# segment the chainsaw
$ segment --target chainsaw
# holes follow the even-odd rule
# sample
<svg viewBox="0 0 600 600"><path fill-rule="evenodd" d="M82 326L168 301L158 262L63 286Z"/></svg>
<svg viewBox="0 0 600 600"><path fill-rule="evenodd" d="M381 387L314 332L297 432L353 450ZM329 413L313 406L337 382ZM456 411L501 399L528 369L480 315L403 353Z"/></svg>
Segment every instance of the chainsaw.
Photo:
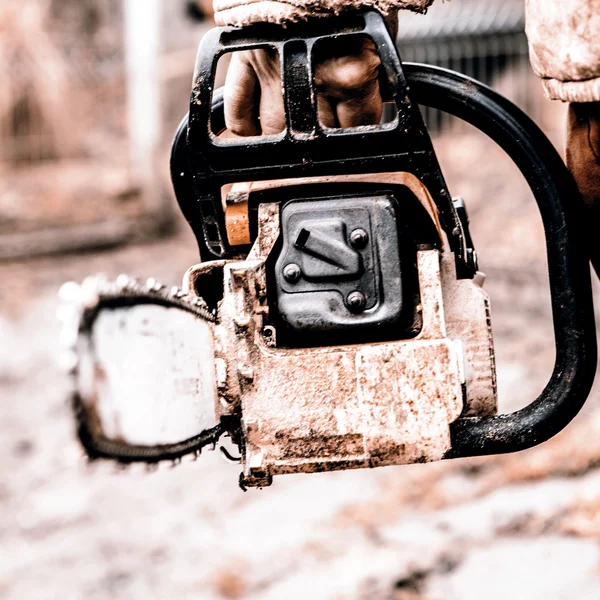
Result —
<svg viewBox="0 0 600 600"><path fill-rule="evenodd" d="M516 451L539 444L559 432L578 412L590 392L596 366L596 344L588 262L578 237L573 206L578 195L574 182L553 146L533 122L514 105L484 85L459 73L423 64L403 64L380 13L371 11L288 27L215 28L201 40L189 110L173 143L171 170L177 200L196 237L201 261L187 270L182 287L168 288L153 279L142 281L124 275L111 282L100 276L62 287L64 358L73 380L73 402L79 438L89 459L110 459L121 463L175 461L219 444L228 458L241 464L241 487L268 487L276 475L407 464ZM450 195L418 105L440 109L477 127L505 150L524 175L537 202L545 228L556 348L556 366L543 392L527 408L498 416L495 359L488 294L484 291L464 201ZM311 58L322 42L343 43L368 36L381 57L381 89L396 111L389 123L345 129L329 129L319 123ZM223 92L214 86L217 61L226 53L267 47L279 52L287 128L278 135L225 139Z"/></svg>

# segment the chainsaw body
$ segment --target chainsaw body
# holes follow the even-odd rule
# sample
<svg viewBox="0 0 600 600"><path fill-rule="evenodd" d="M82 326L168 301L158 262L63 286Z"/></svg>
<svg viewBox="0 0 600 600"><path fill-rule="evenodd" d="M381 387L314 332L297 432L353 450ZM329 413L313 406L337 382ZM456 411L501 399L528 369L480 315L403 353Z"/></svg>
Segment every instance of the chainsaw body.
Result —
<svg viewBox="0 0 600 600"><path fill-rule="evenodd" d="M570 202L577 193L569 173L548 140L521 111L483 85L458 74L433 67L402 64L380 14L371 12L325 21L315 27L215 29L206 36L199 51L189 116L182 123L173 146L172 176L179 205L197 237L202 262L187 271L182 289L167 290L153 281L89 282L77 296L75 398L79 435L89 456L127 462L178 459L228 435L241 454L243 486L269 486L274 475L402 464L523 449L555 435L576 413L588 395L597 362L587 260L578 243ZM496 416L496 375L489 302L478 267L463 201L449 193L417 103L443 109L479 127L511 155L528 181L539 206L546 230L557 354L554 374L540 397L518 413ZM335 130L324 128L318 121L311 57L320 42L367 35L372 38L382 59L381 88L397 112L392 121L381 125ZM222 94L213 90L217 60L227 52L265 47L279 51L287 126L281 135L226 140L218 136L224 128ZM145 349L143 368L114 369L115 339L123 356Z"/></svg>
<svg viewBox="0 0 600 600"><path fill-rule="evenodd" d="M432 209L429 196L415 177L395 173L393 185L378 184L380 194L259 204L257 239L246 260L213 261L193 266L186 275L184 289L201 296L206 285L223 286L214 328L216 409L217 420L239 418L244 486L269 486L273 475L404 464L442 459L450 448L450 424L460 416L496 414L496 379L488 297L481 287L482 277L458 280L453 254L438 248L440 231L429 226L430 247L423 243L401 253L396 220L419 210L423 220L430 218L426 208L403 182L410 184ZM397 268L403 253L408 265L380 281L381 265L391 254ZM299 249L298 238L320 233L327 227L340 232L339 239L322 237ZM357 271L350 274L340 266L344 248L349 257L356 253ZM363 308L350 306L347 299L363 292L366 299ZM352 246L356 230L366 233L357 250ZM371 266L375 286L361 285ZM412 211L393 196L394 190L399 190L402 203L412 205ZM286 281L290 263L298 267ZM384 307L390 295L392 307ZM398 314L409 313L403 321Z"/></svg>

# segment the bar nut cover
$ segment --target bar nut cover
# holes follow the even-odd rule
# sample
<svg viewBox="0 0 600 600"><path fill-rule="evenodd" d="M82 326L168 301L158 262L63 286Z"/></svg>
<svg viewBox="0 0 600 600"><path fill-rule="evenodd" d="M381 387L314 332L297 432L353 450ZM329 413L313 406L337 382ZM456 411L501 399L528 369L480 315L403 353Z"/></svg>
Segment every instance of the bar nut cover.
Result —
<svg viewBox="0 0 600 600"><path fill-rule="evenodd" d="M353 332L389 328L400 320L406 307L403 295L402 268L394 197L389 196L293 200L284 205L281 212L282 248L275 262L273 277L276 285L276 312L281 326L298 333L316 333Z"/></svg>

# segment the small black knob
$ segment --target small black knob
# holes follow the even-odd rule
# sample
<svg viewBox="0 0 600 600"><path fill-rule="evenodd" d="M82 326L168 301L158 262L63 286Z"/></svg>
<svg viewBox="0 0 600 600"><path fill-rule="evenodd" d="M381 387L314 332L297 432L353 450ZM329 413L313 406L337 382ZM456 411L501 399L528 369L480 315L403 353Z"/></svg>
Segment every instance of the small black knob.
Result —
<svg viewBox="0 0 600 600"><path fill-rule="evenodd" d="M290 263L284 267L283 272L283 278L290 283L296 283L300 278L302 273L300 267L294 263Z"/></svg>
<svg viewBox="0 0 600 600"><path fill-rule="evenodd" d="M358 291L352 291L348 296L346 301L348 309L353 312L357 313L361 312L365 309L366 303L366 297L362 292Z"/></svg>
<svg viewBox="0 0 600 600"><path fill-rule="evenodd" d="M367 232L363 229L359 228L352 231L350 235L350 242L353 247L357 249L362 249L367 245L369 237Z"/></svg>

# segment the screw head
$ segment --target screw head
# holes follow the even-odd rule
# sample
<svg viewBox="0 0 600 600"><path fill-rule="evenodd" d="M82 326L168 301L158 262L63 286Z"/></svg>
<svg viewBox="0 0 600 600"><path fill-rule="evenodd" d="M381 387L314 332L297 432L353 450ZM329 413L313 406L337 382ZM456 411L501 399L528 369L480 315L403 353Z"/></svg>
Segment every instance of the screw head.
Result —
<svg viewBox="0 0 600 600"><path fill-rule="evenodd" d="M283 271L283 275L284 279L290 283L296 283L300 278L302 273L300 268L297 264L291 263L284 267Z"/></svg>
<svg viewBox="0 0 600 600"><path fill-rule="evenodd" d="M365 309L366 303L366 297L362 292L358 291L353 291L347 296L346 302L348 309L356 313L361 312Z"/></svg>
<svg viewBox="0 0 600 600"><path fill-rule="evenodd" d="M270 325L266 325L262 331L264 340L267 346L272 347L276 347L276 331L274 327Z"/></svg>
<svg viewBox="0 0 600 600"><path fill-rule="evenodd" d="M351 232L350 237L350 241L351 245L355 248L360 249L364 248L367 244L369 239L368 233L364 229L358 228Z"/></svg>

